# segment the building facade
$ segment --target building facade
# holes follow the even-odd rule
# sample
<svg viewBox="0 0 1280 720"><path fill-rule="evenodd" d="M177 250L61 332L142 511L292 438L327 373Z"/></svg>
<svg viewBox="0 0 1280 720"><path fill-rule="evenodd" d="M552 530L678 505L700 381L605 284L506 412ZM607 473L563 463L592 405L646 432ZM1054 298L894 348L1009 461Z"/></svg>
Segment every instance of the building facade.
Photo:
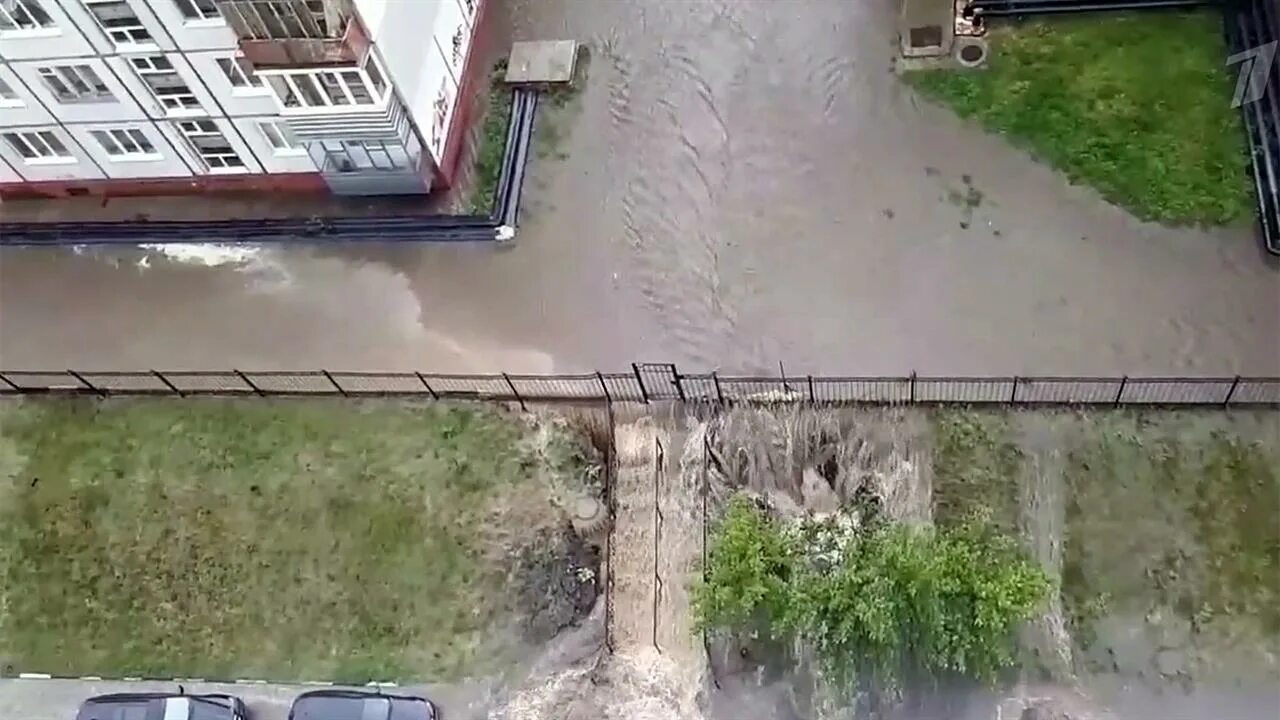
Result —
<svg viewBox="0 0 1280 720"><path fill-rule="evenodd" d="M450 182L465 131L464 97L476 64L471 62L484 0L0 0L0 197L163 194L226 189L323 190L339 194L420 194Z"/></svg>

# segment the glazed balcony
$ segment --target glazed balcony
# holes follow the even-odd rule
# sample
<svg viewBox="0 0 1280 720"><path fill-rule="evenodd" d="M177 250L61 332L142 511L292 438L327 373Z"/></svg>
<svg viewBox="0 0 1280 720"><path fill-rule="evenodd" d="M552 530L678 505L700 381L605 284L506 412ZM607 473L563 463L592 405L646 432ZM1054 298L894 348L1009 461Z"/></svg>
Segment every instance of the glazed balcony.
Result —
<svg viewBox="0 0 1280 720"><path fill-rule="evenodd" d="M351 0L216 0L222 14L239 39L241 50L254 67L263 69L360 64L369 46L369 39L357 18Z"/></svg>

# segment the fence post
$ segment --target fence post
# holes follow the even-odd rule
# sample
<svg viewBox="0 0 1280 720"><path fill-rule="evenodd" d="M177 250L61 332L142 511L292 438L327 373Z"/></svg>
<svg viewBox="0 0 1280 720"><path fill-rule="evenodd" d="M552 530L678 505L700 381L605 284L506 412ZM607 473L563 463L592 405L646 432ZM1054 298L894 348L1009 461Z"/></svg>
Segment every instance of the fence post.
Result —
<svg viewBox="0 0 1280 720"><path fill-rule="evenodd" d="M0 374L0 381L2 381L16 392L22 392L22 388L15 383L10 380L6 375Z"/></svg>
<svg viewBox="0 0 1280 720"><path fill-rule="evenodd" d="M1223 402L1223 408L1229 406L1241 381L1241 376L1237 375L1233 380L1232 384Z"/></svg>
<svg viewBox="0 0 1280 720"><path fill-rule="evenodd" d="M782 389L785 394L790 392L790 390L782 361L779 361L779 366L780 376L782 384Z"/></svg>
<svg viewBox="0 0 1280 720"><path fill-rule="evenodd" d="M1126 375L1122 377L1121 382L1113 402L1113 407L1120 407L1122 397L1127 385L1128 376Z"/></svg>
<svg viewBox="0 0 1280 720"><path fill-rule="evenodd" d="M1018 387L1019 377L1015 375L1012 379L1012 388L1009 403L1014 405L1017 401L1017 391Z"/></svg>
<svg viewBox="0 0 1280 720"><path fill-rule="evenodd" d="M816 398L814 382L812 374L807 376L807 382L809 393L809 400L811 404L816 404Z"/></svg>
<svg viewBox="0 0 1280 720"><path fill-rule="evenodd" d="M910 376L909 402L913 404L916 402L916 389L917 373L913 370Z"/></svg>
<svg viewBox="0 0 1280 720"><path fill-rule="evenodd" d="M166 377L158 371L153 369L151 373L155 376L180 398L185 398L185 393L178 388Z"/></svg>
<svg viewBox="0 0 1280 720"><path fill-rule="evenodd" d="M686 402L686 397L682 385L679 372L675 365L671 364L671 369L678 396L681 402Z"/></svg>
<svg viewBox="0 0 1280 720"><path fill-rule="evenodd" d="M103 389L96 387L86 379L79 373L71 369L67 369L66 372L89 389L101 397L107 397L108 393Z"/></svg>
<svg viewBox="0 0 1280 720"><path fill-rule="evenodd" d="M637 363L632 363L633 372L641 392L643 401L647 404L650 402L648 394L640 372Z"/></svg>
<svg viewBox="0 0 1280 720"><path fill-rule="evenodd" d="M725 406L725 401L723 395L722 390L717 371L713 371L712 376L714 386L716 390L718 400L721 406Z"/></svg>
<svg viewBox="0 0 1280 720"><path fill-rule="evenodd" d="M665 452L660 439L655 439L654 496L654 562L653 566L654 582L652 641L655 650L662 652L658 639L658 633L660 596L663 592L663 581L659 571L659 552L661 531L664 523L660 506L660 483L664 468L665 460Z"/></svg>
<svg viewBox="0 0 1280 720"><path fill-rule="evenodd" d="M321 369L321 371L325 377L343 397L348 397L347 391L339 385L329 371Z"/></svg>
<svg viewBox="0 0 1280 720"><path fill-rule="evenodd" d="M424 375L420 372L415 372L415 374L422 384L428 391L434 400L439 400L439 396L433 388L428 383Z"/></svg>
<svg viewBox="0 0 1280 720"><path fill-rule="evenodd" d="M237 369L232 370L246 385L252 389L254 393L261 397L265 397L265 393L255 384L241 371Z"/></svg>
<svg viewBox="0 0 1280 720"><path fill-rule="evenodd" d="M602 389L604 398L607 404L611 404L612 402L611 396L608 388L600 371L596 371L596 375Z"/></svg>
<svg viewBox="0 0 1280 720"><path fill-rule="evenodd" d="M508 385L517 401L518 401L523 412L528 410L524 402L507 373L503 372L502 376Z"/></svg>

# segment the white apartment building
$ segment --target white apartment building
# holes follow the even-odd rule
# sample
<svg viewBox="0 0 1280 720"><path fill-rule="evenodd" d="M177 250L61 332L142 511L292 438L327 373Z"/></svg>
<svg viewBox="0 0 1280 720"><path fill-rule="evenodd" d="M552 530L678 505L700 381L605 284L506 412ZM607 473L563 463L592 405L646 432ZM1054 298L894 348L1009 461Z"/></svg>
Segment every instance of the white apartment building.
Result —
<svg viewBox="0 0 1280 720"><path fill-rule="evenodd" d="M464 98L473 69L472 51L485 0L0 0L0 197L163 194L224 189L322 189L338 194L419 194L450 181L465 130Z"/></svg>

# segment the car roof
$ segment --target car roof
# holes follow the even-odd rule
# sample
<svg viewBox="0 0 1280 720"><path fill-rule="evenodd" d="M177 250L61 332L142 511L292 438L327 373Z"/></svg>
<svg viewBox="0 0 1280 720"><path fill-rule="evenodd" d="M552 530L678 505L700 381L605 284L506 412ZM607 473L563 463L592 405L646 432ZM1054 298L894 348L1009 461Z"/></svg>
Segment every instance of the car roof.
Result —
<svg viewBox="0 0 1280 720"><path fill-rule="evenodd" d="M81 704L76 720L217 720L232 718L237 699L233 696L222 694L193 694L153 692L149 693L119 693L96 696L88 699Z"/></svg>
<svg viewBox="0 0 1280 720"><path fill-rule="evenodd" d="M295 699L289 715L290 720L419 720L436 717L434 704L426 698L409 695L398 695L356 690L330 689L307 692Z"/></svg>

